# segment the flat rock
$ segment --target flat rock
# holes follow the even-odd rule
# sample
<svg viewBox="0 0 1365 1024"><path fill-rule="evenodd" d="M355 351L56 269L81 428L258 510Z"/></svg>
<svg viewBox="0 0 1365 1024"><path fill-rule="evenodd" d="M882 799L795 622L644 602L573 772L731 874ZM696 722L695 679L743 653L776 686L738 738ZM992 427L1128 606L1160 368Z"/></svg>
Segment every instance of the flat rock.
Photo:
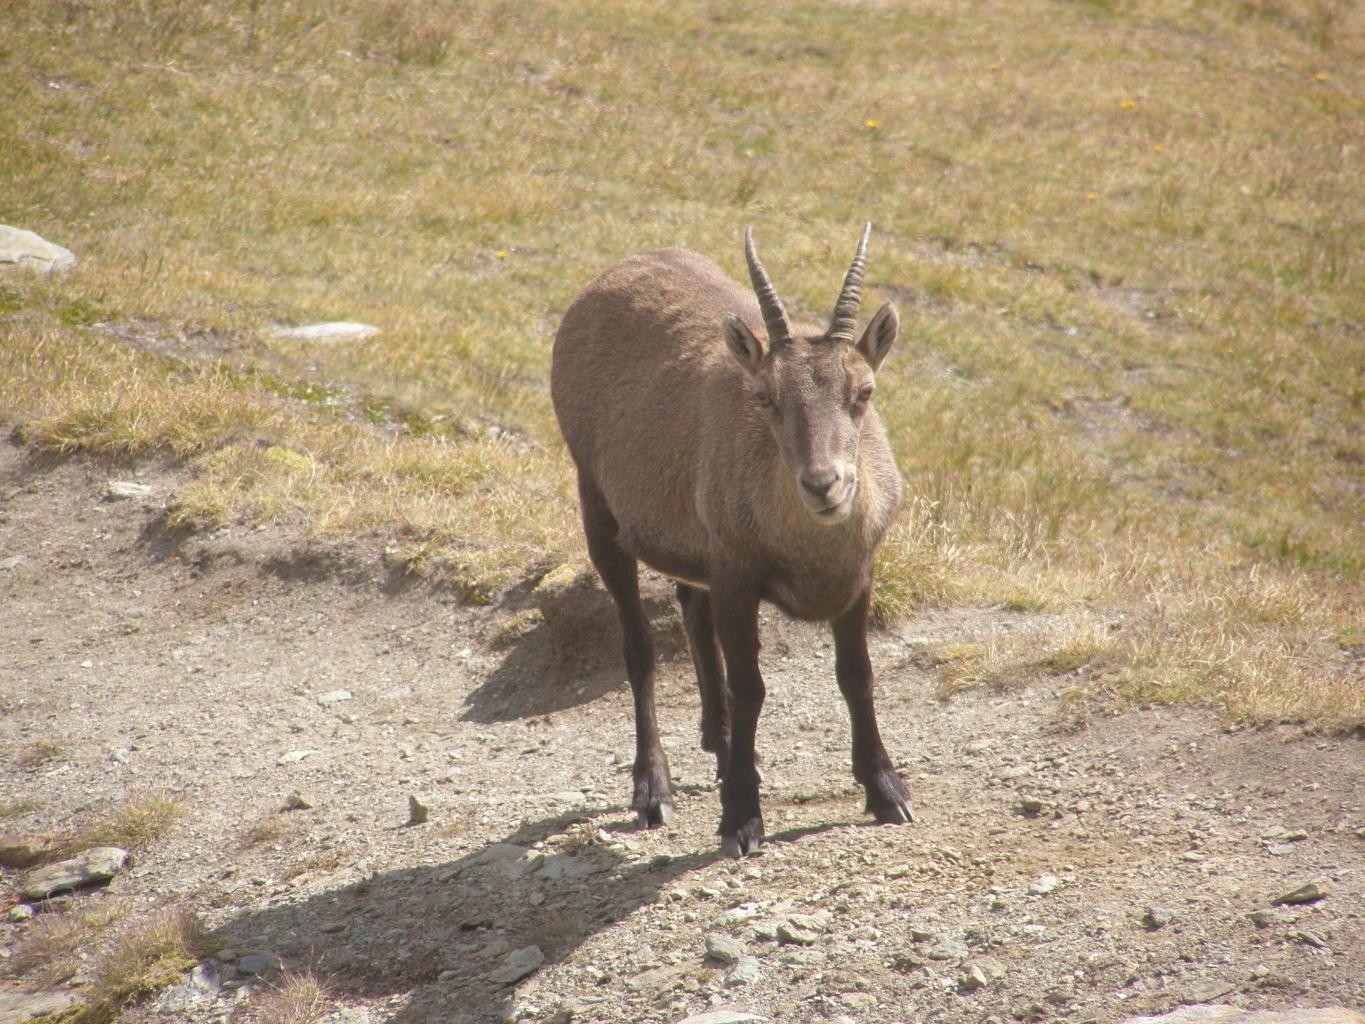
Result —
<svg viewBox="0 0 1365 1024"><path fill-rule="evenodd" d="M128 857L128 851L115 847L97 847L85 851L73 858L33 870L21 879L19 888L22 895L29 899L44 899L58 893L110 880L124 865Z"/></svg>
<svg viewBox="0 0 1365 1024"><path fill-rule="evenodd" d="M1294 905L1314 902L1327 896L1330 890L1329 884L1324 881L1314 881L1301 886L1274 899L1271 905Z"/></svg>
<svg viewBox="0 0 1365 1024"><path fill-rule="evenodd" d="M744 1011L735 1010L719 1009L690 1016L678 1022L678 1024L750 1024L769 1020L765 1017Z"/></svg>
<svg viewBox="0 0 1365 1024"><path fill-rule="evenodd" d="M705 941L705 948L707 958L731 965L737 964L744 954L744 945L737 940L729 936L711 933L707 935Z"/></svg>
<svg viewBox="0 0 1365 1024"><path fill-rule="evenodd" d="M280 328L271 333L276 337L300 340L360 340L380 334L379 328L364 323L339 321L314 324L291 328Z"/></svg>
<svg viewBox="0 0 1365 1024"><path fill-rule="evenodd" d="M528 976L545 963L545 957L540 948L533 945L516 950L507 955L499 969L490 975L490 980L497 984L510 985Z"/></svg>
<svg viewBox="0 0 1365 1024"><path fill-rule="evenodd" d="M134 500L149 497L154 489L149 485L128 481L109 481L106 486L106 496L110 501L125 500Z"/></svg>
<svg viewBox="0 0 1365 1024"><path fill-rule="evenodd" d="M0 1024L20 1024L68 1009L79 1001L76 995L69 991L28 991L18 990L10 991L0 990Z"/></svg>
<svg viewBox="0 0 1365 1024"><path fill-rule="evenodd" d="M316 703L322 707L327 708L333 707L337 704L353 699L353 693L346 689L337 689L320 695L315 698Z"/></svg>
<svg viewBox="0 0 1365 1024"><path fill-rule="evenodd" d="M727 987L733 987L757 983L762 980L763 972L760 964L757 958L752 956L742 956L726 975L724 983Z"/></svg>
<svg viewBox="0 0 1365 1024"><path fill-rule="evenodd" d="M1249 1011L1243 1008L1222 1004L1183 1006L1164 1015L1126 1018L1119 1024L1199 1024L1216 1021L1220 1024L1365 1024L1365 1016L1355 1011L1341 1007L1311 1008L1295 1008L1283 1010L1261 1010Z"/></svg>
<svg viewBox="0 0 1365 1024"><path fill-rule="evenodd" d="M19 267L41 273L68 271L77 264L77 259L72 252L43 238L32 231L0 224L0 267Z"/></svg>
<svg viewBox="0 0 1365 1024"><path fill-rule="evenodd" d="M30 867L57 854L69 840L69 835L31 833L27 834L0 836L0 867L23 869Z"/></svg>

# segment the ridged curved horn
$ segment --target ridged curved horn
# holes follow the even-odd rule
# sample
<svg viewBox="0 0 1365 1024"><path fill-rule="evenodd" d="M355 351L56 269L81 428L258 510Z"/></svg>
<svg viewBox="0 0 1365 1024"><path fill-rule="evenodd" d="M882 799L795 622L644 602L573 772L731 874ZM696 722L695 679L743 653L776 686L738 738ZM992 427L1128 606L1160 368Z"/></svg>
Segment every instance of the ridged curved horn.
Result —
<svg viewBox="0 0 1365 1024"><path fill-rule="evenodd" d="M769 277L759 260L753 240L752 227L745 230L745 255L752 282L760 307L768 335L770 346L790 340L792 334L791 325Z"/></svg>
<svg viewBox="0 0 1365 1024"><path fill-rule="evenodd" d="M846 276L832 316L828 335L830 339L854 343L861 296L861 287L864 277L867 249L872 225L869 221L866 226L856 254Z"/></svg>

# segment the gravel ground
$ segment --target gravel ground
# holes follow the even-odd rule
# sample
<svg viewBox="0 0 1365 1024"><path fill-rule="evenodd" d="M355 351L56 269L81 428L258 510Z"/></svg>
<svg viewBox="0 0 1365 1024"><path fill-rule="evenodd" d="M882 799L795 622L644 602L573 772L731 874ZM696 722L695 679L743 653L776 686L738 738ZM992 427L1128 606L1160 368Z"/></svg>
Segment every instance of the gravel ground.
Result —
<svg viewBox="0 0 1365 1024"><path fill-rule="evenodd" d="M763 660L770 693L760 729L768 842L760 855L736 862L719 855L713 758L698 748L695 686L671 616L665 616L659 718L680 794L673 825L642 833L628 810L633 727L612 618L588 600L568 642L553 618L507 647L493 642L529 596L486 609L464 608L431 583L407 583L386 571L377 540L303 538L284 526L176 538L161 523L175 468L42 460L9 443L0 459L0 806L29 808L0 821L0 833L78 829L129 795L170 791L190 812L104 888L75 902L113 901L138 916L172 903L196 910L225 950L184 984L122 1020L246 1020L244 992L308 969L327 981L338 1023L540 1020L672 1022L714 1008L735 1008L785 1021L1110 1021L1208 1000L1252 1008L1365 1004L1365 747L1359 737L1317 737L1288 726L1228 732L1206 711L1076 705L1065 678L1024 689L938 697L926 652L944 644L1056 630L1051 616L972 608L934 609L873 641L883 731L915 798L920 821L904 828L869 824L848 767L848 732L826 631L766 616ZM9 957L33 922L12 911L20 870L0 870L0 955ZM1309 903L1272 904L1308 882L1327 892ZM136 481L150 491L111 500L109 481ZM71 908L61 900L33 905L40 915ZM0 988L34 981L12 970ZM414 796L428 820L412 824Z"/></svg>

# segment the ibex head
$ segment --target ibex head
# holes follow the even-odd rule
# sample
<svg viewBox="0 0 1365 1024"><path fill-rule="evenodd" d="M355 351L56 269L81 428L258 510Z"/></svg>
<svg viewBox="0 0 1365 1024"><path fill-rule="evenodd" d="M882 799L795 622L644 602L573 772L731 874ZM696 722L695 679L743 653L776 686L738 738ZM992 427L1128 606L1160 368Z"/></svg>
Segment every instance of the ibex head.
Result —
<svg viewBox="0 0 1365 1024"><path fill-rule="evenodd" d="M766 329L766 342L734 313L725 316L722 329L728 347L748 376L753 398L767 422L804 505L822 523L835 524L851 514L858 488L859 449L874 388L874 375L898 335L898 315L892 303L884 303L855 342L860 294L871 227L868 223L848 272L825 333L796 335L771 282L758 257L750 228L745 233L746 260Z"/></svg>

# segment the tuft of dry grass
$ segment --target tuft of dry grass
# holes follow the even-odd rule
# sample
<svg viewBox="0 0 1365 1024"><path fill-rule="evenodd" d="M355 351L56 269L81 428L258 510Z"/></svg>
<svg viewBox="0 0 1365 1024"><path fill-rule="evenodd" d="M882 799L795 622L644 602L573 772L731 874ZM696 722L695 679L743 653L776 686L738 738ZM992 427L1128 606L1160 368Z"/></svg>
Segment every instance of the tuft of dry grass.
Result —
<svg viewBox="0 0 1365 1024"><path fill-rule="evenodd" d="M115 935L102 957L96 963L86 993L87 999L70 1019L71 1024L109 1024L127 1007L144 1001L178 980L180 976L213 950L206 931L196 916L181 908L167 908L140 918Z"/></svg>
<svg viewBox="0 0 1365 1024"><path fill-rule="evenodd" d="M34 984L48 986L61 984L81 969L81 953L97 946L110 928L124 917L124 909L104 898L89 898L75 902L61 913L46 913L38 917L23 931L5 968L5 973L25 979Z"/></svg>
<svg viewBox="0 0 1365 1024"><path fill-rule="evenodd" d="M255 992L232 1012L229 1019L234 1024L314 1024L324 1018L331 1006L332 998L326 983L310 972L292 973L286 972L276 985Z"/></svg>
<svg viewBox="0 0 1365 1024"><path fill-rule="evenodd" d="M61 756L64 748L58 743L51 741L34 741L21 746L15 754L13 759L15 767L20 770L32 770Z"/></svg>
<svg viewBox="0 0 1365 1024"><path fill-rule="evenodd" d="M79 831L72 842L71 849L75 851L103 846L119 847L131 851L144 850L164 834L188 812L182 800L172 794L164 792L150 792L131 796L114 807L102 818Z"/></svg>

